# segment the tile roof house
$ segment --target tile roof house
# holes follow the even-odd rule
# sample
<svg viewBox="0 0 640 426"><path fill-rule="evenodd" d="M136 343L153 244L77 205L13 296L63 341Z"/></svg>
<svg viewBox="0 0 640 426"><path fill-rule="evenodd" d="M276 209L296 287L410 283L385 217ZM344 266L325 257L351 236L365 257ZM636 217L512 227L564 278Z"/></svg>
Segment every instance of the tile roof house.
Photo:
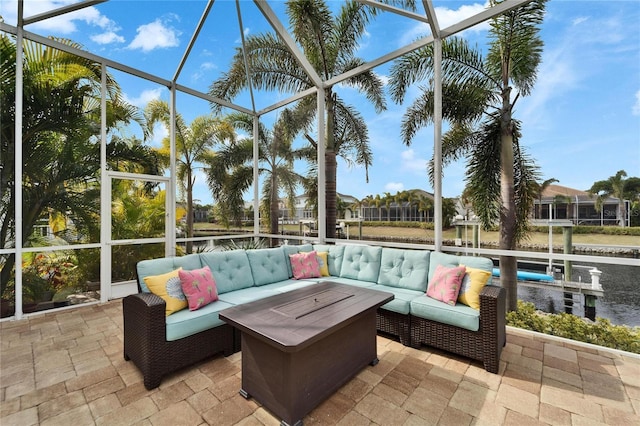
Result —
<svg viewBox="0 0 640 426"><path fill-rule="evenodd" d="M534 208L532 214L532 219L566 219L572 221L574 225L616 225L620 222L619 199L614 197L609 197L605 199L601 210L596 210L596 197L590 195L585 191L575 189L555 184L551 184L544 190L539 198L534 201Z"/></svg>

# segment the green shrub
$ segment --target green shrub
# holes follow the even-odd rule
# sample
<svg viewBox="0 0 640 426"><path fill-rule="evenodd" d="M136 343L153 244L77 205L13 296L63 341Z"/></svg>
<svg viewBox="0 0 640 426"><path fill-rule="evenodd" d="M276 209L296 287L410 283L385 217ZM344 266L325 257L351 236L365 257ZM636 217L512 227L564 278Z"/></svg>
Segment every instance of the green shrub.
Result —
<svg viewBox="0 0 640 426"><path fill-rule="evenodd" d="M556 314L540 314L532 303L519 301L518 300L518 310L506 314L507 325L574 340L634 353L640 353L640 327L630 327L622 325L613 325L609 320L597 317L595 323L590 323L574 315L564 313Z"/></svg>
<svg viewBox="0 0 640 426"><path fill-rule="evenodd" d="M363 221L362 224L363 227L385 227L408 228L416 228L427 229L434 230L434 222L405 221Z"/></svg>
<svg viewBox="0 0 640 426"><path fill-rule="evenodd" d="M640 227L599 226L591 226L580 225L572 227L572 234L589 234L612 235L623 235L640 236ZM544 226L531 226L530 229L533 232L544 233L548 233L548 227ZM563 231L562 227L558 226L552 228L553 234L561 234Z"/></svg>

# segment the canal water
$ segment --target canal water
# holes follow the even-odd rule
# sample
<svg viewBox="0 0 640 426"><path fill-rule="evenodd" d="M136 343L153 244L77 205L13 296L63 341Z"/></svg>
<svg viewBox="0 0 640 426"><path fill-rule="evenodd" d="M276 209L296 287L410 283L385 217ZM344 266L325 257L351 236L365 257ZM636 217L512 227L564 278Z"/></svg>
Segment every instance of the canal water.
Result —
<svg viewBox="0 0 640 426"><path fill-rule="evenodd" d="M584 266L595 267L603 272L600 281L605 295L596 300L596 316L608 319L616 325L640 326L640 267L619 265L601 264L590 264ZM519 286L518 291L518 299L533 303L538 309L547 312L564 312L563 294L559 291ZM572 281L592 282L588 269L579 268L574 265L572 269ZM573 312L576 316L584 316L584 295L574 296L575 302Z"/></svg>

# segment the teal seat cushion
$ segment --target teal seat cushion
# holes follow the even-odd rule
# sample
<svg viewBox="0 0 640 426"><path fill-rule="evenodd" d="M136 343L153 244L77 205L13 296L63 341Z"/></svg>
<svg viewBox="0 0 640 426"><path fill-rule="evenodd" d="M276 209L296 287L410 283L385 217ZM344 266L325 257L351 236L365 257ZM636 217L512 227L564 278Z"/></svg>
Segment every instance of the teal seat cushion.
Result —
<svg viewBox="0 0 640 426"><path fill-rule="evenodd" d="M254 286L253 276L247 255L245 250L232 250L230 251L213 252L201 253L200 255L203 266L206 265L211 269L218 290L218 294L222 294L235 290Z"/></svg>
<svg viewBox="0 0 640 426"><path fill-rule="evenodd" d="M377 283L380 267L382 248L375 246L352 245L345 246L342 265L340 273L340 277Z"/></svg>
<svg viewBox="0 0 640 426"><path fill-rule="evenodd" d="M377 283L382 285L426 292L427 286L427 279L429 267L429 258L430 252L423 250L408 250L384 247L382 250L380 271Z"/></svg>
<svg viewBox="0 0 640 426"><path fill-rule="evenodd" d="M172 271L180 267L186 270L198 269L202 267L200 258L198 254L185 255L187 256L151 259L139 261L136 266L138 281L143 292L149 293L150 291L144 281L144 277L164 274Z"/></svg>
<svg viewBox="0 0 640 426"><path fill-rule="evenodd" d="M351 285L359 287L372 287L376 285L376 283L368 281L363 281L355 279L340 277L324 277L326 280L338 283L343 284Z"/></svg>
<svg viewBox="0 0 640 426"><path fill-rule="evenodd" d="M292 279L285 282L278 283L267 285L272 288L279 293L283 293L305 287L315 284L317 284L317 281L309 280L298 280Z"/></svg>
<svg viewBox="0 0 640 426"><path fill-rule="evenodd" d="M345 246L340 245L314 244L312 248L318 252L328 252L328 268L330 276L339 276L341 271L343 260Z"/></svg>
<svg viewBox="0 0 640 426"><path fill-rule="evenodd" d="M463 304L457 302L455 306L448 305L447 303L441 302L425 295L412 299L410 303L410 313L415 316L463 328L468 330L475 331L479 331L480 312L477 310Z"/></svg>
<svg viewBox="0 0 640 426"><path fill-rule="evenodd" d="M255 286L234 291L219 295L219 300L235 305L243 304L278 294L280 294L275 288L271 288L267 285L263 286Z"/></svg>
<svg viewBox="0 0 640 426"><path fill-rule="evenodd" d="M259 249L247 250L247 254L251 268L255 285L259 286L289 279L287 264L290 263L288 258L285 258L285 252L279 247L275 248Z"/></svg>
<svg viewBox="0 0 640 426"><path fill-rule="evenodd" d="M373 285L370 289L388 292L394 294L394 299L381 307L384 309L406 315L410 314L410 302L415 298L423 296L425 293L422 291L400 288L392 286L380 285Z"/></svg>
<svg viewBox="0 0 640 426"><path fill-rule="evenodd" d="M491 259L485 257L475 256L459 256L441 252L430 252L429 273L428 277L430 281L438 264L450 267L455 267L462 264L473 268L485 270L491 273L493 268L493 263Z"/></svg>
<svg viewBox="0 0 640 426"><path fill-rule="evenodd" d="M219 300L211 303L195 311L191 311L188 309L183 309L173 314L166 317L166 337L168 341L174 341L226 323L219 318L218 313L222 310L232 307L233 305Z"/></svg>
<svg viewBox="0 0 640 426"><path fill-rule="evenodd" d="M289 259L289 254L296 254L300 252L309 252L313 250L313 246L310 244L306 244L302 245L286 245L280 246L285 255L288 276L289 278L293 277L293 273Z"/></svg>

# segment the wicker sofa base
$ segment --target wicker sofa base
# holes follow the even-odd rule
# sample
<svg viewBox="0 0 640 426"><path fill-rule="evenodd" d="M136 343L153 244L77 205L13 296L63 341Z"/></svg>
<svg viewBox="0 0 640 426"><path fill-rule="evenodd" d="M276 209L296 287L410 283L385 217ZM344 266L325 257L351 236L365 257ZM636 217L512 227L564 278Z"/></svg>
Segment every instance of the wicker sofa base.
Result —
<svg viewBox="0 0 640 426"><path fill-rule="evenodd" d="M145 388L150 390L159 386L163 377L170 373L191 365L208 357L221 353L225 356L231 355L234 350L234 329L228 325L221 325L175 341L166 341L165 305L163 300L154 294L146 293L141 293L128 296L123 299L124 333L124 359L133 361L143 374Z"/></svg>
<svg viewBox="0 0 640 426"><path fill-rule="evenodd" d="M378 331L387 334L398 337L401 343L406 346L410 346L411 339L410 326L410 316L407 314L402 314L384 309L378 308L376 315L376 327Z"/></svg>
<svg viewBox="0 0 640 426"><path fill-rule="evenodd" d="M505 297L505 290L498 287L486 286L480 294L481 305L480 314L480 327L478 331L472 331L455 326L410 315L411 346L418 348L423 344L483 362L486 371L493 373L498 373L501 353L506 342Z"/></svg>

